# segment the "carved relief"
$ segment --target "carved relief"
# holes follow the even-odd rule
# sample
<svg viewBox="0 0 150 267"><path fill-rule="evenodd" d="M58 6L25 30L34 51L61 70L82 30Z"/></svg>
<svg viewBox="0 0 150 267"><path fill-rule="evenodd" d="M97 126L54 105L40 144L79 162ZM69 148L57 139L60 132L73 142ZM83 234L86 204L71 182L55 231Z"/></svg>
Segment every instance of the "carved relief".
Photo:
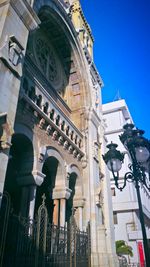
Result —
<svg viewBox="0 0 150 267"><path fill-rule="evenodd" d="M3 62L18 78L19 75L20 77L22 73L21 64L22 66L23 52L24 48L23 47L14 35L12 36L7 36L2 47L0 47L0 58Z"/></svg>
<svg viewBox="0 0 150 267"><path fill-rule="evenodd" d="M19 42L15 37L16 36L10 36L9 41L9 52L8 50L9 58L10 62L15 66L16 66L20 63L18 62L21 62L23 56L22 51L24 50L22 46Z"/></svg>

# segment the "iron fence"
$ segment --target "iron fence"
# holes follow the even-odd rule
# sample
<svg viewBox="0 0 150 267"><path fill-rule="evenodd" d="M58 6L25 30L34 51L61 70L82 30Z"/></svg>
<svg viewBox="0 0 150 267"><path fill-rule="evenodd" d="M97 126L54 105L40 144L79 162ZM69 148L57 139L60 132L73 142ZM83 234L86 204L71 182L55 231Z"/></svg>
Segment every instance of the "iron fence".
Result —
<svg viewBox="0 0 150 267"><path fill-rule="evenodd" d="M16 216L10 208L10 199L8 194L5 194L3 197L2 205L0 213L0 267L62 267L90 267L90 230L88 226L88 232L83 232L78 230L72 215L70 222L66 227L59 227L55 225L49 223L47 210L44 201L39 208L38 213L37 220L31 220L28 218L24 218L20 216Z"/></svg>

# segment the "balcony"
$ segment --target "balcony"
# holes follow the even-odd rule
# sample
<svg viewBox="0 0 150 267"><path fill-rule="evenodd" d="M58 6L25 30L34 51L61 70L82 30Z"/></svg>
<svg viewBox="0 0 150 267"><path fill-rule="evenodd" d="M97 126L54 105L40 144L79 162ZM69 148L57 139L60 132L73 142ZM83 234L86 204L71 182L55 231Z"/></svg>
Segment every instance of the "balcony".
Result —
<svg viewBox="0 0 150 267"><path fill-rule="evenodd" d="M62 145L67 152L73 155L75 159L76 157L79 162L84 155L82 149L81 151L82 146L82 142L83 136L79 130L75 126L69 118L68 114L65 114L63 110L60 107L54 100L50 94L45 90L40 88L37 84L33 86L31 85L31 81L26 78L24 78L22 85L20 94L20 98L24 100L32 109L34 113L39 119L39 128L45 130L47 135L51 135L53 140L57 141L59 145Z"/></svg>

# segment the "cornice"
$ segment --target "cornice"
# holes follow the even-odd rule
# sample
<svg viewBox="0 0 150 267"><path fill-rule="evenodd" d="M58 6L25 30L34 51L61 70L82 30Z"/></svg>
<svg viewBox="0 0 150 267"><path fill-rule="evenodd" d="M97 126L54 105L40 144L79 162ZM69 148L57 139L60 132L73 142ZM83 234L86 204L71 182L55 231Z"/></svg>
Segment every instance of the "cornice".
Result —
<svg viewBox="0 0 150 267"><path fill-rule="evenodd" d="M16 12L20 18L21 19L28 30L33 30L37 28L40 23L40 21L38 17L34 11L33 10L31 6L28 2L29 1L23 0L10 0L10 4L12 7Z"/></svg>
<svg viewBox="0 0 150 267"><path fill-rule="evenodd" d="M85 24L87 30L93 42L94 42L94 40L91 29L89 25L90 24L88 24L83 12L81 7L79 3L77 2L75 2L70 8L70 12L73 13L80 13L81 16Z"/></svg>
<svg viewBox="0 0 150 267"><path fill-rule="evenodd" d="M93 73L98 83L102 88L104 85L103 81L98 71L97 70L94 62L92 62L90 66L90 70L92 74Z"/></svg>

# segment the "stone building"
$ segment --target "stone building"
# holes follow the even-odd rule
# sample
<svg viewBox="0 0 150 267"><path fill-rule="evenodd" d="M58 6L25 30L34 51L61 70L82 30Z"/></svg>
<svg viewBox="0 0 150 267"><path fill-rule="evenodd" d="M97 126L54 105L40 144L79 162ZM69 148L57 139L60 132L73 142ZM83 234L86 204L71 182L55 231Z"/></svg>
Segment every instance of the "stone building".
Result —
<svg viewBox="0 0 150 267"><path fill-rule="evenodd" d="M4 228L1 244L2 249L1 260L1 266L16 266L22 266L26 260L26 266L34 266L28 262L28 254L25 254L25 248L20 252L15 252L17 256L21 253L22 262L16 263L19 258L10 263L7 259L7 253L15 247L21 251L21 240L6 251L6 245L10 248L10 244L16 237L13 230L13 238L8 242L7 231L11 228L10 217L19 218L19 228L23 218L28 218L31 227L26 228L26 247L30 243L33 232L34 221L38 213L44 220L44 229L48 227L46 223L48 216L49 223L63 229L68 226L72 215L75 222L75 228L84 232L90 222L88 245L88 266L97 267L112 266L116 267L118 264L115 253L114 234L110 185L109 179L103 178L103 167L101 161L101 144L104 139L101 108L101 98L100 91L103 84L102 80L96 69L93 59L93 37L89 26L82 11L79 1L47 0L0 0L0 7L0 130L0 190L2 198L2 208L5 207ZM36 255L35 266L45 266L38 263L41 259L37 247L41 246L44 262L50 258L53 244L47 255L47 245L41 245L41 228L37 223L39 231L36 245ZM74 261L76 254L72 252L69 260ZM58 247L56 255L59 262L60 253ZM62 266L74 266L64 262ZM72 244L71 250L76 251ZM64 256L67 247L63 250ZM49 241L53 238L51 234ZM3 197L7 196L4 202ZM25 228L21 224L21 229Z"/></svg>

